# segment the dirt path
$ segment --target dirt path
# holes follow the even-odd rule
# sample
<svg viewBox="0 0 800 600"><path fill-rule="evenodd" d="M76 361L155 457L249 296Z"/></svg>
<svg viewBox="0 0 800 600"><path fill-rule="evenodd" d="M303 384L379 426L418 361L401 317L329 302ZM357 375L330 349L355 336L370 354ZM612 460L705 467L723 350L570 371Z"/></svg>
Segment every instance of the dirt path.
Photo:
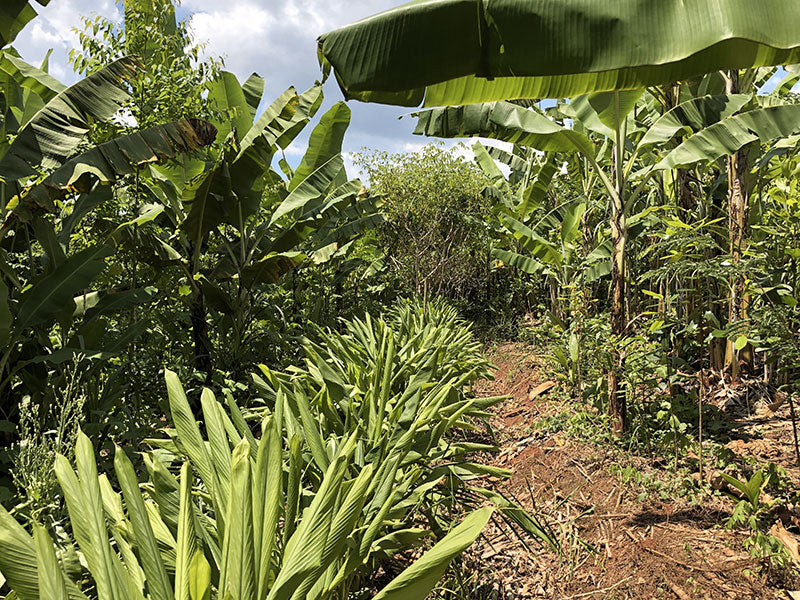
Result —
<svg viewBox="0 0 800 600"><path fill-rule="evenodd" d="M475 597L514 599L540 598L557 599L751 599L789 598L778 581L758 568L760 563L743 548L747 533L724 530L720 525L734 507L728 498L705 496L700 504L678 496L680 484L672 473L649 461L620 453L612 447L547 432L534 426L543 419L565 414L571 404L557 384L543 375L539 358L522 344L505 344L490 356L498 368L495 381L483 382L477 391L483 396L509 394L513 398L498 408L492 422L503 449L494 464L513 470L514 475L505 485L508 492L550 524L561 544L562 556L538 547L529 552L496 525L481 546L474 548L464 563L483 570L475 576L490 582Z"/></svg>

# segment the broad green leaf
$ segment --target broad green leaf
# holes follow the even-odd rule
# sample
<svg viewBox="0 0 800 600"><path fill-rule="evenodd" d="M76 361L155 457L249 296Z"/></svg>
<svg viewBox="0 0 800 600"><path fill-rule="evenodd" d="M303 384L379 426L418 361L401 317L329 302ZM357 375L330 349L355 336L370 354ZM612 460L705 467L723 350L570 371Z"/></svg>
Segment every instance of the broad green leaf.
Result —
<svg viewBox="0 0 800 600"><path fill-rule="evenodd" d="M563 222L561 228L561 239L563 244L572 243L580 232L581 220L586 209L586 203L573 203L566 207L564 214Z"/></svg>
<svg viewBox="0 0 800 600"><path fill-rule="evenodd" d="M164 206L157 203L151 203L143 205L139 208L137 217L122 223L118 226L118 231L131 226L140 226L153 221L164 211Z"/></svg>
<svg viewBox="0 0 800 600"><path fill-rule="evenodd" d="M343 102L338 102L327 112L323 115L319 123L313 130L309 139L308 148L299 166L295 169L294 174L288 186L290 192L297 188L302 182L314 172L336 156L341 154L344 135L350 123L351 115L351 109Z"/></svg>
<svg viewBox="0 0 800 600"><path fill-rule="evenodd" d="M667 169L691 166L698 163L713 161L719 158L733 154L749 143L758 141L766 143L778 138L789 136L800 132L800 105L787 105L754 110L738 114L706 128L693 135L685 140L656 165L655 169Z"/></svg>
<svg viewBox="0 0 800 600"><path fill-rule="evenodd" d="M6 46L12 43L17 35L25 26L28 22L34 18L37 14L31 5L27 0L9 0L2 3L0 7L0 47ZM45 6L49 3L49 0L37 0L40 5Z"/></svg>
<svg viewBox="0 0 800 600"><path fill-rule="evenodd" d="M135 57L124 57L95 72L57 95L23 128L0 161L0 174L8 182L35 175L40 168L46 172L60 167L75 150L88 132L92 120L106 120L113 116L130 97L127 82L134 77L138 63Z"/></svg>
<svg viewBox="0 0 800 600"><path fill-rule="evenodd" d="M558 551L558 542L552 534L530 514L515 503L509 500L501 494L492 490L484 489L475 489L475 491L492 502L503 515L507 517L522 528L527 533L549 547L554 551ZM570 350L571 360L575 361L572 345L572 337L578 338L573 334L570 338Z"/></svg>
<svg viewBox="0 0 800 600"><path fill-rule="evenodd" d="M773 97L783 97L788 95L800 80L800 73L796 72L789 72L775 87L769 95Z"/></svg>
<svg viewBox="0 0 800 600"><path fill-rule="evenodd" d="M306 177L286 198L275 210L270 220L270 224L273 224L285 215L298 211L302 212L306 211L311 203L321 201L327 194L329 190L335 183L337 178L344 170L344 160L338 153Z"/></svg>
<svg viewBox="0 0 800 600"><path fill-rule="evenodd" d="M641 148L654 144L660 144L670 141L677 135L689 135L724 119L730 116L742 108L753 97L748 94L737 94L731 95L706 96L692 99L682 103L668 111L658 118L648 130L637 146Z"/></svg>
<svg viewBox="0 0 800 600"><path fill-rule="evenodd" d="M13 198L6 208L17 209L20 204L33 204L52 209L52 201L75 191L85 193L92 189L96 183L110 184L125 175L134 174L139 169L153 163L171 158L181 153L208 145L214 141L216 131L209 123L195 119L185 119L150 128L106 142L72 158L43 181L18 197Z"/></svg>
<svg viewBox="0 0 800 600"><path fill-rule="evenodd" d="M375 596L375 600L425 600L444 573L452 560L472 544L480 534L493 512L493 508L483 508L472 513L420 558L407 568Z"/></svg>
<svg viewBox="0 0 800 600"><path fill-rule="evenodd" d="M506 102L491 103L457 107L438 108L415 113L419 120L414 134L448 138L480 136L504 141L545 151L562 152L580 152L588 156L594 157L594 148L592 142L584 135L576 131L562 127L536 111Z"/></svg>
<svg viewBox="0 0 800 600"><path fill-rule="evenodd" d="M113 190L112 186L98 185L85 194L81 194L76 197L71 213L60 221L60 229L58 233L59 241L63 244L67 244L74 229L86 215L99 206L113 199Z"/></svg>
<svg viewBox="0 0 800 600"><path fill-rule="evenodd" d="M189 566L188 578L189 582L189 596L191 600L211 600L211 568L207 560L201 552L197 550Z"/></svg>
<svg viewBox="0 0 800 600"><path fill-rule="evenodd" d="M172 419L182 445L188 456L204 483L209 486L212 494L216 492L214 488L215 474L211 459L181 383L176 373L165 368L165 379L167 388ZM187 557L187 561L191 560L193 552Z"/></svg>
<svg viewBox="0 0 800 600"><path fill-rule="evenodd" d="M115 251L107 246L95 246L82 251L70 257L53 272L36 283L21 296L21 303L14 328L20 333L26 329L40 324L68 308L73 312L75 307L73 298L80 291L88 287L93 280L100 274L105 267L104 259L112 255Z"/></svg>
<svg viewBox="0 0 800 600"><path fill-rule="evenodd" d="M39 592L42 597L51 600L68 600L68 593L64 574L56 556L52 540L46 530L39 525L34 525L33 529L36 548L38 577L39 577Z"/></svg>
<svg viewBox="0 0 800 600"><path fill-rule="evenodd" d="M57 95L67 89L64 85L42 70L27 63L10 53L3 51L0 55L0 72L22 87L31 91L44 103L48 102Z"/></svg>
<svg viewBox="0 0 800 600"><path fill-rule="evenodd" d="M312 573L295 592L294 597L299 600L308 597L317 597L316 593L307 594L309 590L322 590L324 582L320 577L342 554L345 550L347 539L355 530L367 498L368 489L371 484L374 468L372 464L368 464L352 483L332 522L325 547L322 552L321 563L316 573Z"/></svg>
<svg viewBox="0 0 800 600"><path fill-rule="evenodd" d="M730 475L724 472L720 472L720 476L730 485L742 492L742 494L747 495L747 485Z"/></svg>
<svg viewBox="0 0 800 600"><path fill-rule="evenodd" d="M0 549L0 571L6 579L9 587L15 591L20 600L36 600L40 599L39 590L39 579L37 565L37 552L34 540L6 509L0 504Z"/></svg>
<svg viewBox="0 0 800 600"><path fill-rule="evenodd" d="M51 222L41 216L37 216L31 224L33 228L36 238L41 245L47 258L46 273L50 273L63 263L66 258L64 248L59 241L54 228Z"/></svg>
<svg viewBox="0 0 800 600"><path fill-rule="evenodd" d="M579 121L581 125L590 130L612 139L614 138L616 129L624 123L643 94L644 89L613 92L603 92L580 96L574 99L561 110L568 116Z"/></svg>
<svg viewBox="0 0 800 600"><path fill-rule="evenodd" d="M559 265L563 263L564 258L558 248L525 225L506 215L502 215L501 219L504 224L513 234L535 258L549 265Z"/></svg>
<svg viewBox="0 0 800 600"><path fill-rule="evenodd" d="M285 149L305 127L311 115L307 111L310 106L315 105L322 97L322 91L320 86L314 86L299 96L292 86L268 106L241 142L241 148L237 163L244 155L264 172L269 165L265 159L271 160L275 153L275 146Z"/></svg>
<svg viewBox="0 0 800 600"><path fill-rule="evenodd" d="M728 0L722 4L716 0L666 0L648 3L645 10L640 0L619 0L610 8L608 4L578 0L417 0L325 34L319 38L319 53L324 70L332 66L346 98L408 106L460 105L501 100L573 97L596 91L639 89L684 80L713 71L800 62L800 17L793 0Z"/></svg>
<svg viewBox="0 0 800 600"><path fill-rule="evenodd" d="M191 596L192 580L192 566L197 550L197 539L194 525L195 521L194 508L191 495L193 483L190 463L188 461L183 463L180 474L179 503L179 510L177 522L177 529L174 600L197 600Z"/></svg>
<svg viewBox="0 0 800 600"><path fill-rule="evenodd" d="M261 102L263 96L265 85L265 80L256 73L252 73L241 87L251 114L251 122L255 120L258 108Z"/></svg>
<svg viewBox="0 0 800 600"><path fill-rule="evenodd" d="M254 551L257 580L257 600L263 600L269 591L272 562L272 556L278 534L279 521L282 512L283 490L283 467L280 425L274 417L266 417L262 427L262 437L259 445L255 471L253 473L253 499L254 515L253 519Z"/></svg>
<svg viewBox="0 0 800 600"><path fill-rule="evenodd" d="M235 75L226 71L222 71L219 77L210 86L208 99L222 114L222 120L213 123L217 130L217 142L223 142L231 131L235 132L237 141L241 142L247 134L253 124L253 117L243 89Z"/></svg>
<svg viewBox="0 0 800 600"><path fill-rule="evenodd" d="M49 71L50 58L53 52L53 48L49 48L46 53L39 67L44 73L48 73Z"/></svg>
<svg viewBox="0 0 800 600"><path fill-rule="evenodd" d="M584 270L584 281L587 285L611 274L612 266L610 259L603 260L592 263Z"/></svg>
<svg viewBox="0 0 800 600"><path fill-rule="evenodd" d="M56 456L55 471L65 499L75 538L85 558L90 571L96 583L99 596L111 600L125 600L124 583L120 578L122 568L118 558L111 548L108 537L93 448L90 441L83 433L79 432L75 452L75 458L78 471L77 476L66 458L60 455Z"/></svg>
<svg viewBox="0 0 800 600"><path fill-rule="evenodd" d="M339 455L331 463L310 505L305 511L298 527L290 537L285 547L283 565L268 596L268 600L285 600L293 596L295 590L306 578L320 568L330 526L335 514L335 509L349 459L355 447L352 437L340 451Z"/></svg>
<svg viewBox="0 0 800 600"><path fill-rule="evenodd" d="M319 431L317 422L312 414L308 397L298 389L294 392L294 403L298 410L304 438L319 469L323 472L327 470L330 464L327 454L325 451L323 439Z"/></svg>
<svg viewBox="0 0 800 600"><path fill-rule="evenodd" d="M498 167L496 163L483 144L476 142L472 147L477 164L487 176L493 185L504 191L508 191L508 184L504 175Z"/></svg>
<svg viewBox="0 0 800 600"><path fill-rule="evenodd" d="M746 347L748 343L748 339L746 335L739 335L734 342L734 346L737 351L741 351Z"/></svg>
<svg viewBox="0 0 800 600"><path fill-rule="evenodd" d="M282 253L270 253L256 262L249 264L242 272L242 280L246 286L268 283L276 283L284 274L289 272L304 260L305 256L296 252L286 252Z"/></svg>
<svg viewBox="0 0 800 600"><path fill-rule="evenodd" d="M146 578L148 591L152 600L173 600L172 587L160 555L159 550L133 466L123 449L117 446L115 453L114 464L120 488L124 497L133 536L132 541L136 547L141 567Z"/></svg>
<svg viewBox="0 0 800 600"><path fill-rule="evenodd" d="M211 460L221 486L219 494L227 496L229 492L228 488L230 477L232 455L224 423L221 416L222 410L212 391L205 387L201 394L201 402Z"/></svg>
<svg viewBox="0 0 800 600"><path fill-rule="evenodd" d="M231 187L232 183L229 165L224 150L218 161L208 167L206 171L188 183L184 189L182 201L184 208L188 209L188 213L180 228L187 234L197 249L201 246L207 234L223 223L233 218L236 199Z"/></svg>
<svg viewBox="0 0 800 600"><path fill-rule="evenodd" d="M338 220L332 220L333 226L331 233L325 237L320 241L315 241L315 247L322 249L329 245L334 246L333 250L337 251L341 251L344 246L358 236L378 227L385 221L384 215L378 212L373 213L358 217L350 221ZM325 263L330 257L321 256L315 252L313 257L316 264ZM321 236L317 235L317 239Z"/></svg>
<svg viewBox="0 0 800 600"><path fill-rule="evenodd" d="M256 590L252 519L253 512L252 501L252 484L250 466L250 448L247 440L242 440L233 453L230 481L230 495L226 520L225 536L222 544L223 556L219 587L223 597L227 595L238 600L254 600Z"/></svg>
<svg viewBox="0 0 800 600"><path fill-rule="evenodd" d="M76 306L75 317L82 317L87 321L92 321L103 315L116 313L127 310L133 307L152 302L158 290L153 286L148 287L122 291L106 290L78 296L74 299Z"/></svg>
<svg viewBox="0 0 800 600"><path fill-rule="evenodd" d="M518 207L518 217L524 219L528 217L533 210L540 206L546 197L551 185L553 179L559 168L559 161L557 153L549 153L545 155L545 159L537 171L534 183L528 186L522 193L522 200Z"/></svg>
<svg viewBox="0 0 800 600"><path fill-rule="evenodd" d="M492 248L492 256L511 266L515 267L526 273L533 274L541 273L546 267L544 264L530 257L497 248Z"/></svg>

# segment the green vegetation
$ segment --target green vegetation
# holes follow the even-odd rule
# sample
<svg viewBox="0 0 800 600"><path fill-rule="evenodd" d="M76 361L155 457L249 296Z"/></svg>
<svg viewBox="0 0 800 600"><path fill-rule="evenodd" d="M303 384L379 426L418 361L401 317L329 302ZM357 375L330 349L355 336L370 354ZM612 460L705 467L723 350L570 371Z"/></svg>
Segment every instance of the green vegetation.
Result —
<svg viewBox="0 0 800 600"><path fill-rule="evenodd" d="M216 58L206 59L170 0L123 0L124 23L85 18L69 60L82 79L68 87L22 59L11 45L36 13L24 0L0 10L0 598L18 600L274 600L498 597L459 561L490 521L502 536L545 551L576 570L584 544L573 522L537 513L533 487L527 505L515 498L522 481L499 458L510 453L491 421L511 397L484 392L494 370L484 354L486 343L527 340L558 383L555 413L522 423L531 441L542 435L582 441L615 456L610 472L639 503L682 499L693 506L730 496L719 525L746 532L746 547L768 572L790 582L799 568L786 537L800 521L800 498L789 466L800 459L796 406L800 385L800 99L800 20L790 0L731 0L710 20L698 2L665 1L645 16L632 0L618 2L615 35L607 34L608 11L576 0L558 0L545 17L531 14L533 2L420 2L320 37L321 82L265 100L265 81L255 72L242 82ZM416 133L439 138L479 137L470 160L440 144L402 155L368 149L354 157L366 180L350 179L342 151L353 114L345 101L320 111L332 71L347 98L418 107ZM776 457L735 454L728 442L753 437L742 423L758 402L763 414L792 423ZM308 140L299 162L290 165L285 150ZM455 32L430 40L430 30Z"/></svg>

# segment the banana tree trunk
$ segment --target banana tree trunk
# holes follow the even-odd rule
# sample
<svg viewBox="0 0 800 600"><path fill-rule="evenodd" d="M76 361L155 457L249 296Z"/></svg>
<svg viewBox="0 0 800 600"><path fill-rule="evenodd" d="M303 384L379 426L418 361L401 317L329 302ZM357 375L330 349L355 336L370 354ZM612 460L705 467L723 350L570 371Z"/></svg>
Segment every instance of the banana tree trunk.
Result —
<svg viewBox="0 0 800 600"><path fill-rule="evenodd" d="M750 170L746 147L728 158L729 235L729 245L732 264L736 267L740 265L747 241L747 226L749 211L749 194L748 177ZM745 292L745 277L735 272L731 278L728 300L729 318L729 327L746 317L747 303ZM727 341L725 364L730 366L733 379L738 379L740 358L746 366L752 363L752 347L748 345L737 354L732 341ZM741 89L738 71L732 70L727 73L726 82L727 92L731 94L740 93Z"/></svg>
<svg viewBox="0 0 800 600"><path fill-rule="evenodd" d="M197 370L205 373L207 381L210 383L212 378L212 368L211 353L212 347L209 335L209 328L202 290L198 288L193 292L192 297L190 311L194 349L194 363Z"/></svg>
<svg viewBox="0 0 800 600"><path fill-rule="evenodd" d="M624 119L619 110L619 97L617 93L617 113L614 150L614 175L615 189L611 196L612 276L611 282L612 290L611 325L613 341L611 356L611 365L608 376L609 409L614 433L619 436L627 430L627 404L626 391L620 380L625 367L625 355L622 348L628 325L627 312L629 305L628 289L626 283L626 246L629 235L625 214L626 194L626 181L624 173Z"/></svg>
<svg viewBox="0 0 800 600"><path fill-rule="evenodd" d="M626 333L627 321L625 308L627 304L627 288L625 280L625 268L626 260L625 249L628 238L628 230L622 204L615 199L612 202L612 214L611 227L613 248L612 253L612 292L611 325L614 342L612 349L612 363L608 375L609 411L612 421L612 426L615 433L620 434L627 430L627 404L625 390L620 381L621 372L623 371L625 358L620 346Z"/></svg>
<svg viewBox="0 0 800 600"><path fill-rule="evenodd" d="M193 257L192 261L193 267L190 274L190 280L192 284L192 291L190 299L189 315L192 331L194 354L194 368L206 374L207 383L211 384L212 376L212 364L211 357L212 346L209 336L209 327L202 288L193 278L199 271L199 254L202 242L189 244L189 256Z"/></svg>

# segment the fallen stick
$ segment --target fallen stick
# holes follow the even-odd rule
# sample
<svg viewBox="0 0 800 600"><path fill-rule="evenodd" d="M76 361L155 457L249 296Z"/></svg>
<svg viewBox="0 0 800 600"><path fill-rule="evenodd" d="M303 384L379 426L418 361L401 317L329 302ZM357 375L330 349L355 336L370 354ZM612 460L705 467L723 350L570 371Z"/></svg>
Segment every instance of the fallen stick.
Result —
<svg viewBox="0 0 800 600"><path fill-rule="evenodd" d="M628 577L624 579L609 587L579 594L571 596L565 597L565 600L572 600L589 596L600 593L607 592L611 591L632 579L632 576L628 576Z"/></svg>
<svg viewBox="0 0 800 600"><path fill-rule="evenodd" d="M689 564L674 558L674 557L648 547L642 547L647 551L655 555L668 560L678 565L688 569L703 572L718 572L723 569L720 567L701 567Z"/></svg>

